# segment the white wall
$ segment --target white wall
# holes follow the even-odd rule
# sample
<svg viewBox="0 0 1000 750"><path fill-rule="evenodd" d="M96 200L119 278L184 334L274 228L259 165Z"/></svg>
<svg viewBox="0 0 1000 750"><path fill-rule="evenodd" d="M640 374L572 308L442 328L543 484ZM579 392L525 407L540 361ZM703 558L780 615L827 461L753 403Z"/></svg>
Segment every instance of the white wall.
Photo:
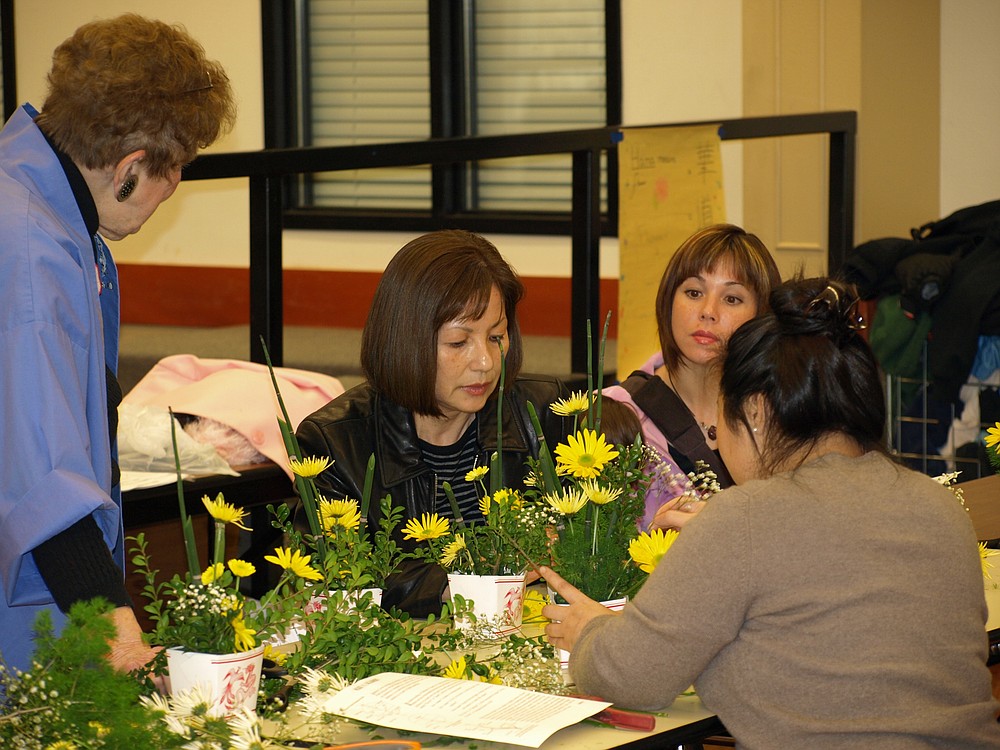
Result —
<svg viewBox="0 0 1000 750"><path fill-rule="evenodd" d="M940 217L960 208L1000 198L1000 43L1000 4L994 0L941 0L941 134Z"/></svg>
<svg viewBox="0 0 1000 750"><path fill-rule="evenodd" d="M735 0L623 0L624 121L628 125L738 117L741 113L741 42L740 3ZM229 72L240 103L240 117L236 130L211 151L254 150L263 145L259 4L254 0L231 0L216 4L183 0L47 0L43 2L17 2L18 97L40 106L52 49L84 21L131 11L173 22L181 22ZM140 234L115 244L113 250L119 262L242 267L247 265L247 208L245 180L183 184L174 197L161 207ZM287 268L381 270L388 259L413 234L351 233L291 231L285 233L284 256ZM523 276L570 276L570 245L567 237L528 237L511 235L491 237ZM729 144L724 149L729 219L739 222L741 215L740 187L742 180L739 147ZM602 240L601 276L617 277L617 240Z"/></svg>

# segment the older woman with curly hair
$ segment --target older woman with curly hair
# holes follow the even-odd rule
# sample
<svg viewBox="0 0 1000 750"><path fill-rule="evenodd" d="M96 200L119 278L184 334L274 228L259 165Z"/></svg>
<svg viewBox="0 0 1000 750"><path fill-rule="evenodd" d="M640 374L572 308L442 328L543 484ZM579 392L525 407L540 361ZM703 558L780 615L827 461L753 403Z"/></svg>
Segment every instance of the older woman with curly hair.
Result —
<svg viewBox="0 0 1000 750"><path fill-rule="evenodd" d="M182 28L130 14L85 24L55 50L42 112L25 103L0 131L0 273L8 289L0 304L0 345L7 366L0 381L0 446L6 464L0 490L0 653L9 667L28 668L34 647L33 626L39 612L49 611L58 631L71 604L100 596L115 606L110 616L116 627L109 658L121 669L137 668L150 659L123 583L124 553L118 472L113 450L121 391L115 377L118 353L119 295L116 267L104 239L118 240L138 231L160 204L172 195L180 180L181 168L234 123L235 107L227 75Z"/></svg>

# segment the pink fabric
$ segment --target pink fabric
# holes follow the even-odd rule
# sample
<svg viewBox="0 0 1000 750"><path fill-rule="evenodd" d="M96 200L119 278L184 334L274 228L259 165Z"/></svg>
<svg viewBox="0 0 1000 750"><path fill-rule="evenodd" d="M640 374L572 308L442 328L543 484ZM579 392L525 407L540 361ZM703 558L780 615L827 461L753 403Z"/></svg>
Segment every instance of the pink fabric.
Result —
<svg viewBox="0 0 1000 750"><path fill-rule="evenodd" d="M231 427L242 434L257 450L283 469L291 477L277 419L282 416L266 365L238 360L201 358L188 354L178 354L162 358L123 399L123 403L162 408L215 420ZM280 367L275 369L275 374L293 431L304 418L345 391L338 378L315 372Z"/></svg>

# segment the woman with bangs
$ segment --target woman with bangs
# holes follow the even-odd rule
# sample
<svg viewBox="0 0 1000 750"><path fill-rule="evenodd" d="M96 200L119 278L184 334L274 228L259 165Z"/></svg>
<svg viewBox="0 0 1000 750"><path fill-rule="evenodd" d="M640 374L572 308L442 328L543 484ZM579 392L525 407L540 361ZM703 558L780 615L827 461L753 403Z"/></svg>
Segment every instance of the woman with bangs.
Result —
<svg viewBox="0 0 1000 750"><path fill-rule="evenodd" d="M644 441L659 453L664 462L657 468L651 489L647 494L646 511L640 523L641 529L680 528L704 505L693 501L681 494L689 485L686 475L696 470L699 460L714 471L723 489L733 483L718 453L716 435L719 374L716 365L729 337L739 326L765 310L770 289L780 283L780 275L770 252L756 236L733 224L717 224L703 228L684 241L671 258L662 277L656 300L656 317L661 350L620 384L605 389L603 394L632 408L639 418Z"/></svg>
<svg viewBox="0 0 1000 750"><path fill-rule="evenodd" d="M361 363L367 381L341 395L299 424L297 437L304 456L331 457L335 462L316 479L319 491L328 499L361 498L370 455L376 456L368 528L377 530L380 511L376 500L389 494L408 520L430 512L446 518L454 515L442 485L450 483L465 521L482 519L474 484L464 477L476 467L488 466L491 454L497 450L497 396L503 359L505 374L502 427L504 484L510 488L522 488L528 456L537 457L539 442L529 419L526 402L534 403L548 444L555 445L569 432L569 422L550 413L549 404L568 395L564 386L555 378L520 375L523 353L516 310L524 291L519 278L493 245L482 237L465 231L449 230L422 235L405 245L388 264L377 287L362 336ZM383 606L396 606L420 617L439 610L447 576L440 567L414 563L390 579L383 594Z"/></svg>

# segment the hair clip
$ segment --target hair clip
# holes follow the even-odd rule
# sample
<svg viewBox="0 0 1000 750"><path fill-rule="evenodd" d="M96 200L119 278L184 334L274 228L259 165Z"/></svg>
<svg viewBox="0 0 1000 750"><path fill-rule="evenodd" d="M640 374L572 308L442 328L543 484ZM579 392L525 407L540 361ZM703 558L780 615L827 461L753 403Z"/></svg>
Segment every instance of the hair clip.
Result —
<svg viewBox="0 0 1000 750"><path fill-rule="evenodd" d="M833 286L828 284L819 294L810 301L806 308L806 312L811 311L820 304L825 304L830 312L838 312L841 302L840 292ZM867 329L867 323L858 310L859 302L856 298L842 314L846 325L850 330L857 331Z"/></svg>
<svg viewBox="0 0 1000 750"><path fill-rule="evenodd" d="M858 310L859 301L856 300L847 311L845 316L848 328L855 331L864 330L868 328L867 322Z"/></svg>
<svg viewBox="0 0 1000 750"><path fill-rule="evenodd" d="M833 286L828 284L819 294L810 301L806 308L807 312L817 307L820 303L824 303L828 309L832 310L839 306L840 302L840 297L839 293Z"/></svg>

